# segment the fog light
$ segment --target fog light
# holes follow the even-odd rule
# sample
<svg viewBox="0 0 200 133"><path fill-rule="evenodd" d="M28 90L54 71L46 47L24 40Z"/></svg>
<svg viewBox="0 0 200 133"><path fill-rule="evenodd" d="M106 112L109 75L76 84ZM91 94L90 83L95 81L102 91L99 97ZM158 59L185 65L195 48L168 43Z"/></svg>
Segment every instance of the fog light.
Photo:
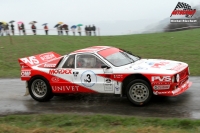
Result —
<svg viewBox="0 0 200 133"><path fill-rule="evenodd" d="M180 75L178 73L176 76L176 81L179 82L180 80Z"/></svg>
<svg viewBox="0 0 200 133"><path fill-rule="evenodd" d="M172 83L174 83L175 77L174 75L172 78Z"/></svg>

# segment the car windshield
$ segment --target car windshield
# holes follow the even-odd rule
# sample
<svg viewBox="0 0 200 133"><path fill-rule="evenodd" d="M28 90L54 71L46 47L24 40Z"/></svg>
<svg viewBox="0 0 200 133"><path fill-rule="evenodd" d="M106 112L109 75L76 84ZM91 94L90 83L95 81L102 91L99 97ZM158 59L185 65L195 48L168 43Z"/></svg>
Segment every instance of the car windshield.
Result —
<svg viewBox="0 0 200 133"><path fill-rule="evenodd" d="M140 57L136 56L131 53L127 51L125 51L121 49L113 48L108 48L110 49L106 49L98 52L98 54L99 54L112 64L117 67L126 65L134 62L140 59Z"/></svg>

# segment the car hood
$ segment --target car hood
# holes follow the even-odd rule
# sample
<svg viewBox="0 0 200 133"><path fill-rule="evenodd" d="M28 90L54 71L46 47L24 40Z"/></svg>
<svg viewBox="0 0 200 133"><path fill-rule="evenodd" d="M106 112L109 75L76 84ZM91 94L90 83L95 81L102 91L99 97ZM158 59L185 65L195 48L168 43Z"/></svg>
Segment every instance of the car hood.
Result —
<svg viewBox="0 0 200 133"><path fill-rule="evenodd" d="M187 67L189 65L183 62L175 61L171 60L155 59L142 59L138 61L137 61L130 66L131 69L138 71L148 71L156 73L171 73L169 72L173 73L181 71Z"/></svg>

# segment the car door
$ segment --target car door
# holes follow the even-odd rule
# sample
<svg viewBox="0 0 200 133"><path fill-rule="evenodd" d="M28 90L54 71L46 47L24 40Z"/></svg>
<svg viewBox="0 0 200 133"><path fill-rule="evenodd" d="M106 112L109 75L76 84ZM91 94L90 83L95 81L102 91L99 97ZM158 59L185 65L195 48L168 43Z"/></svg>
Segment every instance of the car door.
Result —
<svg viewBox="0 0 200 133"><path fill-rule="evenodd" d="M54 92L61 93L71 93L78 92L78 86L73 83L73 73L74 67L75 55L68 55L70 56L66 57L58 68L54 69L52 69L48 72L53 76L51 79L51 85L53 86L51 86Z"/></svg>
<svg viewBox="0 0 200 133"><path fill-rule="evenodd" d="M78 84L88 89L89 90L100 93L114 93L113 84L111 79L110 78L112 73L112 69L107 70L106 68L101 68L102 65L106 65L105 62L104 62L97 56L93 54L89 54L77 54L75 58L75 68L73 72L74 78L73 80L75 84Z"/></svg>

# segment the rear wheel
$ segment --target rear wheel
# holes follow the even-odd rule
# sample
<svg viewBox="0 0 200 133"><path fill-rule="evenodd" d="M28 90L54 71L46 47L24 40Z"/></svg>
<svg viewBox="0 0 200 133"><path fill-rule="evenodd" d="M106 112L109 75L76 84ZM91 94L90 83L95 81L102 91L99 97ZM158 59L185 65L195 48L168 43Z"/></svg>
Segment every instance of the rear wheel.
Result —
<svg viewBox="0 0 200 133"><path fill-rule="evenodd" d="M36 77L32 79L31 80L29 83L29 90L31 97L37 101L42 102L49 101L52 97L53 99L53 96L51 88L48 82L45 78L40 77Z"/></svg>
<svg viewBox="0 0 200 133"><path fill-rule="evenodd" d="M147 104L150 100L152 96L153 95L152 90L149 84L144 80L140 79L138 79L131 81L128 85L126 91L127 98L128 98L130 102L131 102L135 105L137 106L141 106Z"/></svg>

